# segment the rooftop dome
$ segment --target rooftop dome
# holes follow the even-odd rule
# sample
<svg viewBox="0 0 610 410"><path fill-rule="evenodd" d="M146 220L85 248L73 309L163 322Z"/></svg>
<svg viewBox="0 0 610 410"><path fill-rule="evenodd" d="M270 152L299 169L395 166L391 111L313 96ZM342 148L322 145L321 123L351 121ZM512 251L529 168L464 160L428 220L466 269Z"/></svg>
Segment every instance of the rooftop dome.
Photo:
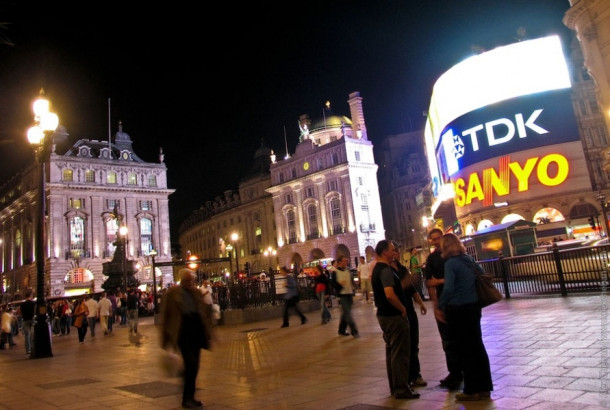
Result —
<svg viewBox="0 0 610 410"><path fill-rule="evenodd" d="M351 119L345 116L331 115L323 118L320 118L313 120L309 129L311 133L312 132L324 129L325 128L340 128L343 122L347 127L351 127L352 123Z"/></svg>

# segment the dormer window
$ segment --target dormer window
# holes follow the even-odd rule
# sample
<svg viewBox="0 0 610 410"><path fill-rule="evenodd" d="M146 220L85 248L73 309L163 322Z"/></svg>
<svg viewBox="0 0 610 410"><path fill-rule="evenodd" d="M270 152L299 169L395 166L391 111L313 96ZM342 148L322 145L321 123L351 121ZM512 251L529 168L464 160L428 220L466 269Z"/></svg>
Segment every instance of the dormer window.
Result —
<svg viewBox="0 0 610 410"><path fill-rule="evenodd" d="M88 147L82 146L84 147L80 147L78 156L81 157L89 157L91 156L89 147Z"/></svg>
<svg viewBox="0 0 610 410"><path fill-rule="evenodd" d="M131 153L128 151L123 151L121 154L121 159L126 161L131 159Z"/></svg>

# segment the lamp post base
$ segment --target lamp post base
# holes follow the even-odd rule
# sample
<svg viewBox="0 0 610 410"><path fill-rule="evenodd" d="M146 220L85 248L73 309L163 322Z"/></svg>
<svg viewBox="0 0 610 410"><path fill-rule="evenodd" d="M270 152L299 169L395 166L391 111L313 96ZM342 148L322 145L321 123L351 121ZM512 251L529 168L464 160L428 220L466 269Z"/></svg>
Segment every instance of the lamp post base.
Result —
<svg viewBox="0 0 610 410"><path fill-rule="evenodd" d="M51 346L51 327L46 314L40 314L36 316L36 320L34 326L34 338L30 358L32 359L53 357Z"/></svg>

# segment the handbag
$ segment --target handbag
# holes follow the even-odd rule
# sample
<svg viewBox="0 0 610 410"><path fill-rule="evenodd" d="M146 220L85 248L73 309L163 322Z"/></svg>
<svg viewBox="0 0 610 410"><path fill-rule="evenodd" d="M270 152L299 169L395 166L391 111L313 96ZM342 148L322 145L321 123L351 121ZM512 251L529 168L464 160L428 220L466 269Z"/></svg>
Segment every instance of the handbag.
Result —
<svg viewBox="0 0 610 410"><path fill-rule="evenodd" d="M478 303L481 308L483 308L498 302L503 299L503 296L499 290L494 286L493 281L493 275L489 274L482 274L473 266L472 268L475 274L475 285L478 298Z"/></svg>

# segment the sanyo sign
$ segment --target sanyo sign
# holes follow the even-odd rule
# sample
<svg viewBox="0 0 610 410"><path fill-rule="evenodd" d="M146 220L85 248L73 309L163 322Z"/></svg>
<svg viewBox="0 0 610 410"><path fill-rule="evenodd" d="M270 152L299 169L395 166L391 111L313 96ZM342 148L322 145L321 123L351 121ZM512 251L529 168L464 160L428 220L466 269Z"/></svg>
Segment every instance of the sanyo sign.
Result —
<svg viewBox="0 0 610 410"><path fill-rule="evenodd" d="M432 181L440 188L447 184L455 189L457 207L475 204L487 207L496 196L520 194L528 190L528 180L537 179L536 184L556 188L570 179L574 156L556 155L565 151L552 148L569 143L571 150L578 146L579 137L570 97L570 78L559 37L552 36L504 46L472 57L456 65L442 75L435 84L429 110L425 133L427 154ZM513 160L518 151L520 160ZM515 182L517 189L510 189Z"/></svg>

